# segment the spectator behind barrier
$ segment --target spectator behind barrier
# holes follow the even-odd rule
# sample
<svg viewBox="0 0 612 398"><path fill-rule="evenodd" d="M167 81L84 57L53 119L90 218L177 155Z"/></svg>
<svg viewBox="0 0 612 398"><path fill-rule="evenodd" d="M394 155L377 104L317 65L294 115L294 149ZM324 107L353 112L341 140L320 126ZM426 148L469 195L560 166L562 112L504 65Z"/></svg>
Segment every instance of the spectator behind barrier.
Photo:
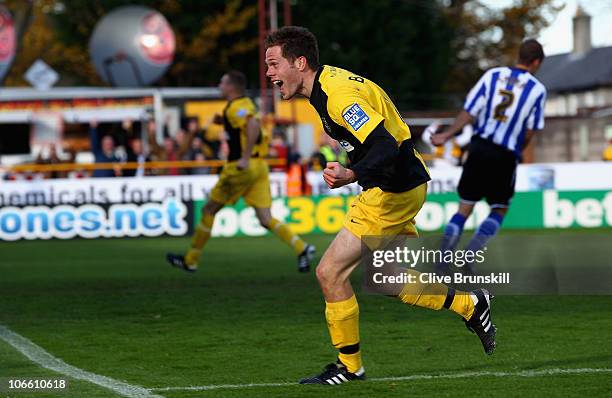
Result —
<svg viewBox="0 0 612 398"><path fill-rule="evenodd" d="M204 149L204 145L203 140L201 136L195 136L191 142L191 146L188 153L188 159L194 161L202 161L206 160L206 157ZM187 171L191 174L209 174L212 170L208 167L198 167Z"/></svg>
<svg viewBox="0 0 612 398"><path fill-rule="evenodd" d="M57 151L56 144L49 144L46 149L46 154L44 148L41 149L36 158L35 163L42 165L50 165L63 163L59 157ZM65 172L51 171L53 172L47 172L41 173L42 177L47 178L65 178L68 174Z"/></svg>
<svg viewBox="0 0 612 398"><path fill-rule="evenodd" d="M288 162L289 152L289 148L286 141L286 134L284 129L274 128L272 139L270 143L269 154L270 158L280 159L284 159L286 163ZM272 166L271 169L273 171L286 171L288 166L284 166Z"/></svg>
<svg viewBox="0 0 612 398"><path fill-rule="evenodd" d="M136 169L125 169L122 174L127 177L139 177L144 176L146 171L144 166L145 162L151 161L148 155L144 150L142 140L139 138L133 138L129 143L127 150L127 162L135 162L139 163L139 167Z"/></svg>
<svg viewBox="0 0 612 398"><path fill-rule="evenodd" d="M100 138L98 134L98 122L94 120L90 122L90 139L91 149L96 163L118 163L120 160L114 155L115 144L112 137L109 135L105 135ZM108 169L96 169L92 174L93 177L113 177L121 175L121 169L118 167Z"/></svg>
<svg viewBox="0 0 612 398"><path fill-rule="evenodd" d="M176 147L177 147L176 141L168 135L165 135L164 139L163 146L160 146L156 137L156 126L155 121L150 120L147 127L149 145L151 149L151 159L157 161L174 161L178 160ZM158 169L156 172L157 175L179 175L179 169L175 167L168 169Z"/></svg>

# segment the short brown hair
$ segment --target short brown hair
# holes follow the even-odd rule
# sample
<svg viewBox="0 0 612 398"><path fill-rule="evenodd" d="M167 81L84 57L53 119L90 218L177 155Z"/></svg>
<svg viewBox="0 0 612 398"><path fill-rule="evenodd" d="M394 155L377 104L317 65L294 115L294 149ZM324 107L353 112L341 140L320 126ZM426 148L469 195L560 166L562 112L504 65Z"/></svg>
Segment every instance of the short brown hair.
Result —
<svg viewBox="0 0 612 398"><path fill-rule="evenodd" d="M519 51L518 62L521 64L528 65L532 63L533 61L538 60L542 61L544 58L544 53L542 45L538 41L534 39L527 39L520 45Z"/></svg>
<svg viewBox="0 0 612 398"><path fill-rule="evenodd" d="M304 56L310 69L315 70L319 69L319 54L317 40L313 33L304 27L292 26L286 26L269 33L265 40L265 49L280 45L282 56L288 60L293 61L299 57Z"/></svg>
<svg viewBox="0 0 612 398"><path fill-rule="evenodd" d="M237 89L242 92L246 89L247 83L247 79L244 73L241 72L236 70L231 70L226 73L231 84Z"/></svg>

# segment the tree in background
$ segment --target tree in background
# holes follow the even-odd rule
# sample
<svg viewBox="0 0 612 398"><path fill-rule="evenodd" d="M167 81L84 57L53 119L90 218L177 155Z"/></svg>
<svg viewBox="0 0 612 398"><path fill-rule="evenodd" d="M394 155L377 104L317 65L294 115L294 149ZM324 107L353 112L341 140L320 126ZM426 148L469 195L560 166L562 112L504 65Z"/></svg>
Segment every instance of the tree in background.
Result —
<svg viewBox="0 0 612 398"><path fill-rule="evenodd" d="M241 0L143 0L138 3L159 10L168 19L174 30L177 44L175 62L157 85L176 86L203 86L216 85L220 76L231 67L243 70L257 82L258 65L257 61L257 11L256 4L245 5ZM120 6L135 4L130 0L33 0L32 18L22 38L22 47L5 82L7 86L21 86L27 84L22 77L26 70L36 59L41 58L60 73L63 78L59 85L105 85L96 73L89 56L88 43L96 23L107 13ZM14 13L24 7L22 0L10 0L5 5Z"/></svg>
<svg viewBox="0 0 612 398"><path fill-rule="evenodd" d="M216 85L222 73L231 68L245 69L249 75L257 75L257 62L245 62L257 56L257 38L256 13L257 9L255 4L245 4L240 0L142 0L139 4L158 10L167 18L174 30L177 45L174 63L157 85L178 86L201 86ZM88 51L87 44L97 21L115 8L125 5L133 5L135 1L125 0L62 0L66 11L55 16L63 42L80 46L84 52Z"/></svg>
<svg viewBox="0 0 612 398"><path fill-rule="evenodd" d="M83 52L78 46L65 44L59 38L58 31L54 25L53 14L61 11L62 6L53 0L37 0L29 1L11 0L4 3L15 16L16 24L20 29L16 35L18 43L16 55L11 68L4 81L5 86L21 86L28 85L24 78L25 71L38 59L42 59L54 69L61 72L62 79L61 84L68 85L78 82L70 77L78 75L90 76L88 83L93 84L100 84L100 80L96 78L94 68L90 62L88 53Z"/></svg>
<svg viewBox="0 0 612 398"><path fill-rule="evenodd" d="M241 0L231 0L226 3L221 1L215 8L213 2L191 1L165 1L158 10L166 15L172 25L176 26L177 40L177 54L173 66L160 83L172 85L217 85L221 75L231 69L238 69L250 76L251 86L258 81L258 63L257 8L256 4L245 5ZM185 15L193 15L189 20L183 19ZM208 7L203 7L206 2Z"/></svg>
<svg viewBox="0 0 612 398"><path fill-rule="evenodd" d="M476 0L369 0L364 2L315 0L292 0L293 23L310 28L318 36L322 62L349 69L375 81L386 89L401 109L431 109L458 106L465 93L487 67L513 63L519 45L525 37L532 37L549 24L559 9L552 6L553 0L518 0L505 9L493 10ZM248 75L251 89L257 87L259 68L258 55L257 0L142 0L137 3L157 9L168 19L175 33L177 45L174 63L157 85L172 86L205 86L216 85L220 76L229 69L240 69ZM87 43L98 20L116 7L135 4L133 0L5 0L4 3L23 26L22 44L6 81L6 85L26 85L22 77L26 70L36 59L41 58L61 74L60 85L103 85L91 63Z"/></svg>
<svg viewBox="0 0 612 398"><path fill-rule="evenodd" d="M455 55L450 60L449 75L443 90L449 93L457 93L456 97L459 101L464 97L465 93L476 81L485 69L495 66L514 64L521 42L526 38L535 38L541 30L545 28L553 21L555 16L563 7L555 7L552 0L517 0L509 7L498 10L492 10L479 1L469 0L450 0L444 9L447 20L453 31L452 39L450 43L451 53Z"/></svg>
<svg viewBox="0 0 612 398"><path fill-rule="evenodd" d="M310 28L319 40L321 62L348 69L374 81L385 89L401 109L426 109L443 105L441 94L449 69L449 60L452 56L450 44L453 32L446 19L443 8L437 1L408 1L388 0L372 1L354 4L342 1L332 2L324 0L298 0L293 9L295 23Z"/></svg>
<svg viewBox="0 0 612 398"><path fill-rule="evenodd" d="M465 94L487 67L513 63L523 38L536 36L541 29L545 28L560 9L553 6L553 0L518 0L505 9L494 10L475 0L384 0L353 3L347 1L297 0L294 9L294 23L309 27L319 39L322 62L346 68L372 79L384 87L402 109L425 109L458 106Z"/></svg>

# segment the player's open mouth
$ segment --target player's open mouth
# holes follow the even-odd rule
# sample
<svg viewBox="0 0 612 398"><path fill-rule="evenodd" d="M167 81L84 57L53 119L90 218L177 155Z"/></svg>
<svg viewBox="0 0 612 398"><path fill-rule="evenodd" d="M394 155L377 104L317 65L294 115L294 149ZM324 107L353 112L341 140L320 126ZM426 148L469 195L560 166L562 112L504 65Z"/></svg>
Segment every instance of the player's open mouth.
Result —
<svg viewBox="0 0 612 398"><path fill-rule="evenodd" d="M281 80L274 80L271 82L275 85L280 88L283 85L283 81Z"/></svg>

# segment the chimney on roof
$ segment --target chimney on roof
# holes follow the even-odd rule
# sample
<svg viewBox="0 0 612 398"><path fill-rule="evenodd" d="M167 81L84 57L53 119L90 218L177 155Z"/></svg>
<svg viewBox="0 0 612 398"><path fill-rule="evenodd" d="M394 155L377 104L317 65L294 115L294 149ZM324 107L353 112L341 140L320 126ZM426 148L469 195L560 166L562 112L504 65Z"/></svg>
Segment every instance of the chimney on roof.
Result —
<svg viewBox="0 0 612 398"><path fill-rule="evenodd" d="M579 3L575 15L573 18L573 52L577 54L584 54L591 50L591 16L587 14Z"/></svg>

